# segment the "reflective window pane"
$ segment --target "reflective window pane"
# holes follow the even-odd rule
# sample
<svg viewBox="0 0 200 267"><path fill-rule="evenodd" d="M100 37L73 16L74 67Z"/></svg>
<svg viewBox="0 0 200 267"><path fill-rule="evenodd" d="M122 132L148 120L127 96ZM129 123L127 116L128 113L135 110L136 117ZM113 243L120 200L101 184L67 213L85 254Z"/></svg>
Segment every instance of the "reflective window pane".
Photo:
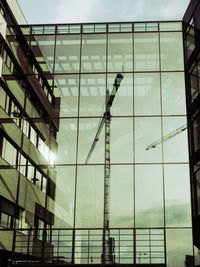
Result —
<svg viewBox="0 0 200 267"><path fill-rule="evenodd" d="M190 191L189 170L188 165L180 164L168 164L164 166L165 193L165 202L166 222L166 226L180 227L189 226L191 227L191 218L190 195Z"/></svg>
<svg viewBox="0 0 200 267"><path fill-rule="evenodd" d="M77 120L75 119L60 119L60 129L58 133L57 138L58 146L56 156L56 164L75 164L76 160L76 150L77 130Z"/></svg>
<svg viewBox="0 0 200 267"><path fill-rule="evenodd" d="M55 221L54 226L55 228L59 227L60 228L65 227L70 228L74 226L74 221L73 223L74 216L75 184L75 167L71 166L56 166L56 192L55 213Z"/></svg>
<svg viewBox="0 0 200 267"><path fill-rule="evenodd" d="M158 34L156 33L135 33L134 38L134 70L137 71L145 71L149 70L154 71L159 70L159 43Z"/></svg>
<svg viewBox="0 0 200 267"><path fill-rule="evenodd" d="M132 136L133 128L133 122L132 118L112 118L111 123L110 149L111 153L110 160L114 163L132 163L133 161L133 134Z"/></svg>
<svg viewBox="0 0 200 267"><path fill-rule="evenodd" d="M82 44L81 71L84 72L105 72L106 68L106 35L104 34L99 34L97 35L94 34L90 35L83 35L82 38ZM94 29L91 30L94 31Z"/></svg>
<svg viewBox="0 0 200 267"><path fill-rule="evenodd" d="M80 116L101 116L104 114L105 110L105 104L106 84L106 76L103 74L95 74L83 75L82 73L81 77L80 90Z"/></svg>
<svg viewBox="0 0 200 267"><path fill-rule="evenodd" d="M57 87L57 91L59 91L60 103L60 116L63 117L68 117L77 116L78 114L78 104L79 84L79 76L77 75L55 75L54 77L54 81Z"/></svg>
<svg viewBox="0 0 200 267"><path fill-rule="evenodd" d="M159 145L155 147L154 146L149 149L147 148L150 146L156 141L161 139L161 119L159 118L145 117L141 118L135 118L135 127L134 125L135 133L135 160L137 163L148 162L150 163L155 162L161 162L162 160L162 149L161 145Z"/></svg>
<svg viewBox="0 0 200 267"><path fill-rule="evenodd" d="M135 73L134 78L134 114L137 115L158 115L161 113L160 92L160 77L159 73Z"/></svg>
<svg viewBox="0 0 200 267"><path fill-rule="evenodd" d="M135 219L136 227L162 227L164 223L163 197L163 188L162 169L162 165L143 165L139 166L135 166Z"/></svg>
<svg viewBox="0 0 200 267"><path fill-rule="evenodd" d="M192 240L192 230L190 229L183 229L179 228L181 229L167 229L166 232L166 240L167 260L167 265L168 267L173 266L181 267L185 265L185 259L186 255L193 255Z"/></svg>
<svg viewBox="0 0 200 267"><path fill-rule="evenodd" d="M165 140L163 143L164 155L164 161L167 162L188 162L188 153L187 134L187 129L183 130L183 131L178 129L182 128L182 126L186 125L186 118L184 117L167 117L163 118L163 133Z"/></svg>
<svg viewBox="0 0 200 267"><path fill-rule="evenodd" d="M76 227L90 227L94 228L103 226L103 193L104 188L103 184L104 180L104 170L103 166L78 166L77 194L77 198L76 203L77 203L76 210Z"/></svg>
<svg viewBox="0 0 200 267"><path fill-rule="evenodd" d="M182 30L182 22L161 22L159 23L160 29L160 31L175 31Z"/></svg>
<svg viewBox="0 0 200 267"><path fill-rule="evenodd" d="M56 46L55 67L55 72L58 73L75 73L79 72L80 66L80 36L78 35L58 35L56 41Z"/></svg>
<svg viewBox="0 0 200 267"><path fill-rule="evenodd" d="M161 59L161 70L184 70L183 55L182 33L176 32L171 32L169 33L160 33L160 39Z"/></svg>
<svg viewBox="0 0 200 267"><path fill-rule="evenodd" d="M132 34L127 34L123 33L125 34L109 34L108 37L108 71L118 72L125 71L131 71L133 68L132 44Z"/></svg>
<svg viewBox="0 0 200 267"><path fill-rule="evenodd" d="M116 94L110 111L112 116L132 116L133 114L133 75L128 73L123 73L123 78L121 81L120 86L118 89ZM112 91L114 87L113 85L116 78L116 74L109 74L107 77L107 87L109 91L109 97L112 93Z"/></svg>
<svg viewBox="0 0 200 267"><path fill-rule="evenodd" d="M104 163L104 159L105 137L105 130L104 126L103 126L98 139L94 148L90 153L94 140L95 142L95 137L99 128L99 126L102 120L102 118L98 118L92 119L94 118L86 119L80 119L79 122L79 129L78 150L78 163L84 163L82 164L91 163ZM89 160L86 162L87 158Z"/></svg>
<svg viewBox="0 0 200 267"><path fill-rule="evenodd" d="M118 166L112 165L111 168L111 176L110 181L111 179L110 190L110 227L133 227L133 205L134 207L133 200L133 167L131 166Z"/></svg>
<svg viewBox="0 0 200 267"><path fill-rule="evenodd" d="M161 77L162 85L162 111L163 115L172 115L176 114L179 115L186 114L186 110L185 89L185 80L184 73L182 72L170 72L168 73L162 73Z"/></svg>
<svg viewBox="0 0 200 267"><path fill-rule="evenodd" d="M34 35L34 37L32 36L31 42L31 46L30 47L38 63L43 71L47 73L52 73L54 68L54 56L55 42L55 38L54 36L42 35ZM29 74L34 74L36 70L35 67L35 65L29 65L29 70L28 68ZM41 72L39 68L37 68L37 72Z"/></svg>

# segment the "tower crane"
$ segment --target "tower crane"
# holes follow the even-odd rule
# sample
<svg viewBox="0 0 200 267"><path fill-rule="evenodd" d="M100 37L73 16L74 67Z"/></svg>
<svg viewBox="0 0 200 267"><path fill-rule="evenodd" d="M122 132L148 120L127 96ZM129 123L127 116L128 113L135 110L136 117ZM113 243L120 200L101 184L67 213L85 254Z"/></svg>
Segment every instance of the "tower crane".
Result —
<svg viewBox="0 0 200 267"><path fill-rule="evenodd" d="M187 129L187 125L184 125L176 129L170 133L159 139L146 147L146 151L147 150L154 148L158 145L165 141L166 141L174 137Z"/></svg>
<svg viewBox="0 0 200 267"><path fill-rule="evenodd" d="M110 128L111 118L110 109L112 105L118 89L123 78L122 74L118 73L115 78L111 94L106 89L106 102L105 111L101 120L98 126L97 132L93 142L86 159L86 164L87 164L92 154L99 139L100 134L105 123L105 157L104 180L104 219L103 226L104 224L103 235L103 246L102 259L102 263L114 263L115 261L114 248L115 250L115 242L114 238L110 236L109 224L110 220L110 175L111 171L110 160Z"/></svg>

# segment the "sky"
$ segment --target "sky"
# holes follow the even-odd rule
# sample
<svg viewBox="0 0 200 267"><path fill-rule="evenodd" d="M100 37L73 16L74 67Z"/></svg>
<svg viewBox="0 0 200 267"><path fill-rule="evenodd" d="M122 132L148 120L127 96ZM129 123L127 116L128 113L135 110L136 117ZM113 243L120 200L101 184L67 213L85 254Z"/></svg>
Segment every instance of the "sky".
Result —
<svg viewBox="0 0 200 267"><path fill-rule="evenodd" d="M137 21L164 20L181 20L190 1L188 0L55 0L18 0L22 10L29 24L48 24L71 23L101 22L108 22Z"/></svg>

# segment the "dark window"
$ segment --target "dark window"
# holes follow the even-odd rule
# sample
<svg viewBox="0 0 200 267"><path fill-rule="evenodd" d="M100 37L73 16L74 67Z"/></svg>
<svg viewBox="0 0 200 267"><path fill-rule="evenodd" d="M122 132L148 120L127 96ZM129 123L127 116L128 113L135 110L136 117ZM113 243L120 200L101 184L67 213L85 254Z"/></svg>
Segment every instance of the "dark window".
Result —
<svg viewBox="0 0 200 267"><path fill-rule="evenodd" d="M12 224L12 216L9 215L3 212L1 212L0 215L0 225L5 227L7 228L11 228Z"/></svg>
<svg viewBox="0 0 200 267"><path fill-rule="evenodd" d="M192 126L193 124L193 135L194 149L193 147L194 151L195 153L198 149L199 151L200 145L200 134L199 136L200 128L200 120L198 119L196 119L194 120Z"/></svg>
<svg viewBox="0 0 200 267"><path fill-rule="evenodd" d="M0 156L2 156L3 144L3 136L1 132L0 133Z"/></svg>
<svg viewBox="0 0 200 267"><path fill-rule="evenodd" d="M55 199L55 183L50 179L48 179L47 186L47 195L53 199L54 201Z"/></svg>

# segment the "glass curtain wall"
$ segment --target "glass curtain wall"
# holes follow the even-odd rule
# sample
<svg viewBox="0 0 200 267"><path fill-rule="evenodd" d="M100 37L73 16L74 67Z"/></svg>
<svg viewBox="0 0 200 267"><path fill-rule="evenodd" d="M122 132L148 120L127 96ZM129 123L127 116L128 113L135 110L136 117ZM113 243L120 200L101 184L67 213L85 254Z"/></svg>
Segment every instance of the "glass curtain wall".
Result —
<svg viewBox="0 0 200 267"><path fill-rule="evenodd" d="M116 261L123 263L130 263L136 260L137 263L163 263L166 256L167 266L183 266L185 259L185 255L192 255L192 244L188 155L187 128L179 133L178 129L186 124L185 91L182 34L181 23L165 23L109 24L69 25L56 26L56 30L39 26L32 26L32 32L29 44L38 62L45 72L48 80L52 87L53 94L60 99L59 131L56 138L58 147L54 165L56 176L55 228L80 228L85 232L89 228L103 228L104 208L105 144L105 127L103 127L98 140L87 163L86 160L106 108L106 92L111 92L115 78L118 73L123 74L123 79L114 99L111 109L110 134L110 193L109 197L110 217L110 228L128 228L130 233L126 236L132 236L131 242L133 242L133 229L139 229L139 234L135 238L136 256L135 260L133 250L129 248L127 238L123 243L121 251L116 247ZM153 242L147 233L151 227L163 233L163 249L155 249L162 242L153 237L156 243L152 247L152 254L150 258L145 250L145 244ZM75 252L75 263L85 263L80 260L81 248L76 247ZM92 256L100 255L95 263L100 263L101 249ZM116 244L120 242L116 235ZM110 234L115 236L114 229ZM99 246L103 243L100 237ZM84 240L79 240L79 246Z"/></svg>

